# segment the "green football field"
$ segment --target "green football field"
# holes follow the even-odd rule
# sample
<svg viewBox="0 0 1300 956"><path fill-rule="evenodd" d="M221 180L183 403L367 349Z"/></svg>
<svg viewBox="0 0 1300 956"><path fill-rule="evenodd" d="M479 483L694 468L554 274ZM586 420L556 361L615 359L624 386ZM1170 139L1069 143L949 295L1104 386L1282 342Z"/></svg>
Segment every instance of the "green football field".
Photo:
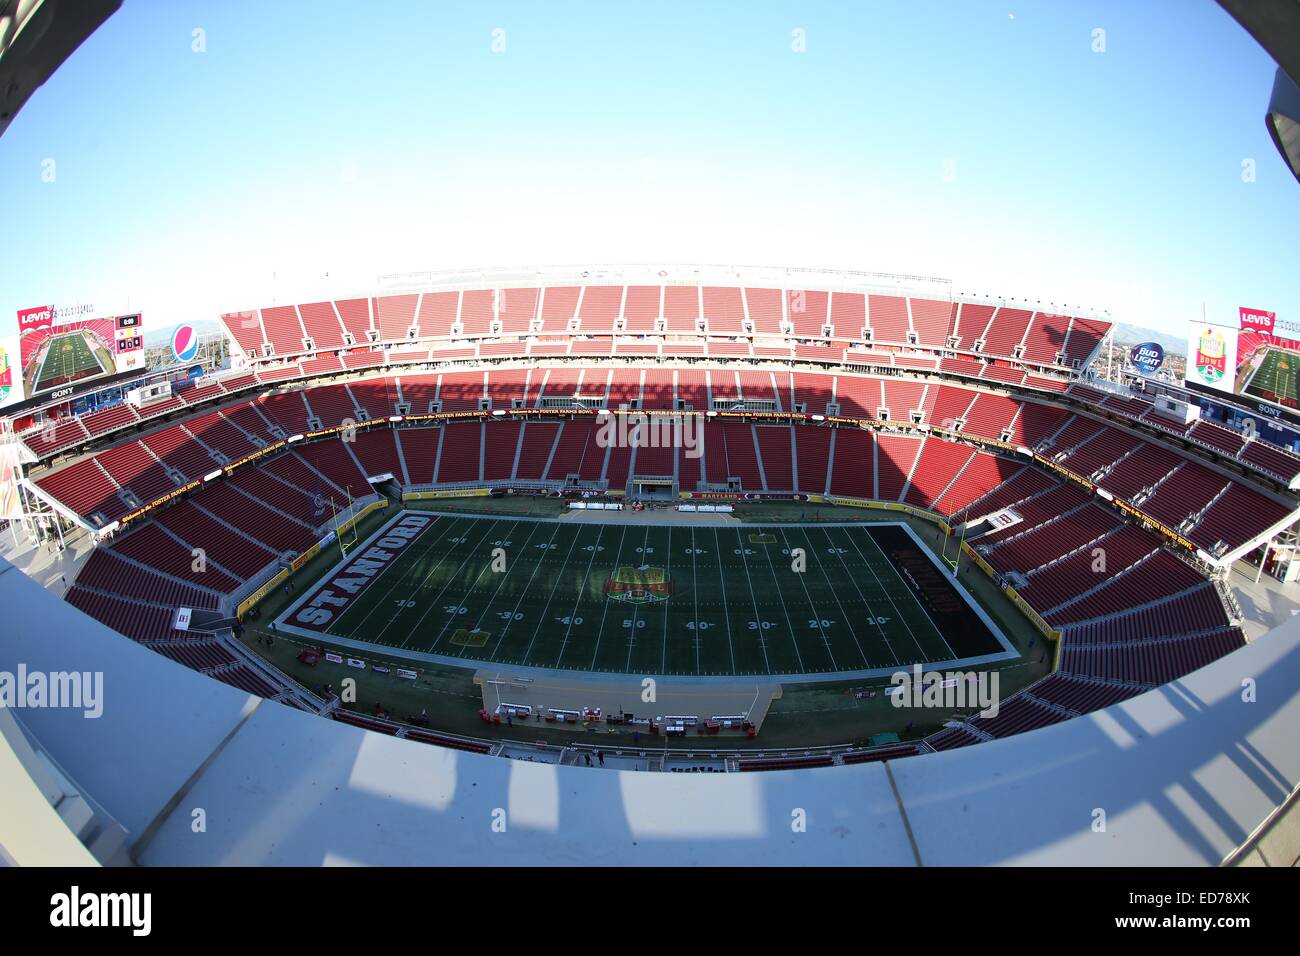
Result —
<svg viewBox="0 0 1300 956"><path fill-rule="evenodd" d="M98 358L82 332L76 332L55 337L50 343L37 378L35 390L42 391L93 374L98 374L107 370Z"/></svg>
<svg viewBox="0 0 1300 956"><path fill-rule="evenodd" d="M676 675L815 674L879 669L1007 653L1009 649L939 568L930 553L900 525L714 527L553 521L407 512L349 551L348 558L311 586L277 622L280 628L327 643L349 642L398 649L396 654L567 670Z"/></svg>
<svg viewBox="0 0 1300 956"><path fill-rule="evenodd" d="M1300 353L1270 347L1245 388L1246 392L1257 397L1293 408L1300 407L1300 390L1297 386L1300 381Z"/></svg>

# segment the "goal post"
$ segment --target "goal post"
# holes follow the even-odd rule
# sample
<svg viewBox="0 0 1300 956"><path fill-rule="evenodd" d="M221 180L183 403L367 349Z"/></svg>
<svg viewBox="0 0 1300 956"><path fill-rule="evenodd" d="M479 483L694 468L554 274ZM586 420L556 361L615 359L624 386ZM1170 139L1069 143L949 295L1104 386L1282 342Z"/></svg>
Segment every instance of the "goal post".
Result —
<svg viewBox="0 0 1300 956"><path fill-rule="evenodd" d="M354 504L349 487L347 491L346 508L340 512L333 496L329 497L333 515L333 523L336 538L339 544L341 555L345 558L350 549L357 544L359 533L359 523L354 513Z"/></svg>

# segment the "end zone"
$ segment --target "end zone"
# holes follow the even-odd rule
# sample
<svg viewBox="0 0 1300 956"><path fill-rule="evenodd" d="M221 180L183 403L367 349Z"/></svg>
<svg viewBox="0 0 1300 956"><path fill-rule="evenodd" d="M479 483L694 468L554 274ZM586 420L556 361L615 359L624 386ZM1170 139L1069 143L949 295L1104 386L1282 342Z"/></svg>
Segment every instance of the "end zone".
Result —
<svg viewBox="0 0 1300 956"><path fill-rule="evenodd" d="M277 627L306 636L322 635L394 562L407 546L421 537L438 520L435 516L413 512L401 512L372 536L349 558L340 563L277 619Z"/></svg>

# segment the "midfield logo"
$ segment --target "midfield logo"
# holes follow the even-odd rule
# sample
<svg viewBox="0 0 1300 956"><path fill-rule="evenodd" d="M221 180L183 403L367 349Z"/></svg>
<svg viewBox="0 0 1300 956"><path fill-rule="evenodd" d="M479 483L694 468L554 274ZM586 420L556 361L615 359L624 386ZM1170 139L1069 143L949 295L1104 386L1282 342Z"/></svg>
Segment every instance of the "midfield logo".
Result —
<svg viewBox="0 0 1300 956"><path fill-rule="evenodd" d="M646 565L638 566L625 565L618 568L605 583L604 590L609 598L627 603L639 604L657 602L666 600L671 596L672 582L664 568Z"/></svg>

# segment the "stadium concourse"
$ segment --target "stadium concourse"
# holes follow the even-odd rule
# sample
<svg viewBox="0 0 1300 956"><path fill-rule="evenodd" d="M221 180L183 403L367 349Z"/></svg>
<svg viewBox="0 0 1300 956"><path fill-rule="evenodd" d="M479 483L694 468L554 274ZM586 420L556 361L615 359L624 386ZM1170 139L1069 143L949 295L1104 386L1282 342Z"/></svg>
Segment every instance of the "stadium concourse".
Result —
<svg viewBox="0 0 1300 956"><path fill-rule="evenodd" d="M997 716L968 716L926 737L836 755L776 756L754 770L870 760L949 749L1066 721L1176 680L1242 647L1276 618L1248 618L1233 595L1232 567L1270 541L1290 539L1300 459L1261 440L1205 422L1173 419L1143 399L1090 380L1086 371L1110 331L1107 321L994 303L881 291L862 276L788 273L714 285L645 270L625 277L467 280L431 290L271 307L222 317L240 367L144 405L123 403L82 419L18 422L20 437L37 461L22 484L38 510L56 513L95 544L67 577L67 602L156 653L253 694L386 733L484 752L496 747L360 712L298 684L228 631L338 535L354 534L363 516L402 500L484 494L804 501L811 507L888 508L940 526L1055 648L1052 673L1003 702ZM699 449L604 441L607 419L624 419L634 434L662 415L690 419L700 435ZM832 664L814 667L752 663L733 671L766 675L849 675L872 661L840 668L833 639L817 613L808 615ZM717 670L685 663L637 671L704 677ZM492 662L463 639L456 657ZM940 664L963 656L922 653L915 659ZM189 609L189 626L177 628L177 608ZM552 668L584 670L560 656Z"/></svg>

